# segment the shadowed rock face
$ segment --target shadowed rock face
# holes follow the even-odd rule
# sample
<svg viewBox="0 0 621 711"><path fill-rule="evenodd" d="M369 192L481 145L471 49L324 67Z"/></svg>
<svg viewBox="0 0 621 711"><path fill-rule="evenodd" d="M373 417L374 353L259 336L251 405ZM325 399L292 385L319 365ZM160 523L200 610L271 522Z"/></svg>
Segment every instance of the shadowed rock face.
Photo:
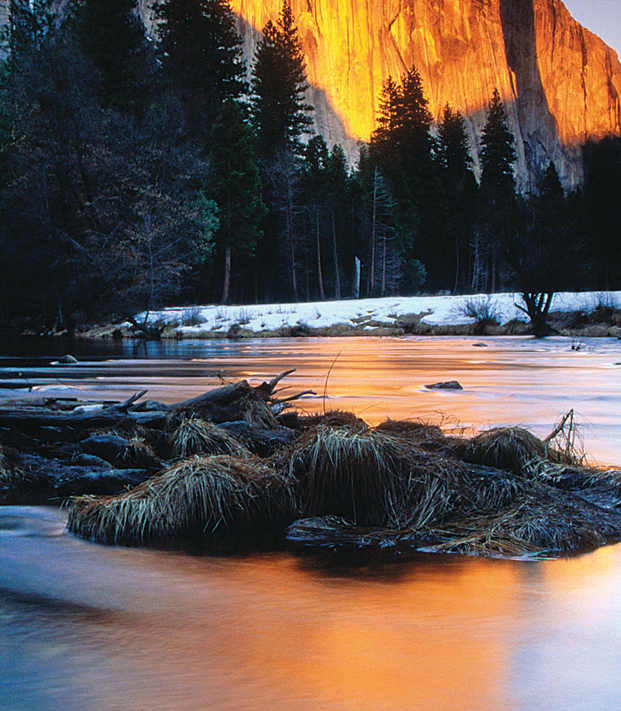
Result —
<svg viewBox="0 0 621 711"><path fill-rule="evenodd" d="M399 76L413 64L420 70L433 115L438 119L446 102L466 116L476 162L478 158L479 135L485 120L485 108L496 86L508 108L512 129L516 137L519 159L518 174L522 187L528 189L530 176L545 170L553 159L566 186L574 185L583 180L579 147L586 139L621 132L621 66L615 52L573 19L560 0L292 0L308 64L309 78L320 94L313 96L317 125L330 141L341 141L352 150L354 139L367 140L374 127L374 119L381 88L388 75ZM258 31L269 19L276 20L282 0L231 0L232 9L239 15L246 57L253 57Z"/></svg>

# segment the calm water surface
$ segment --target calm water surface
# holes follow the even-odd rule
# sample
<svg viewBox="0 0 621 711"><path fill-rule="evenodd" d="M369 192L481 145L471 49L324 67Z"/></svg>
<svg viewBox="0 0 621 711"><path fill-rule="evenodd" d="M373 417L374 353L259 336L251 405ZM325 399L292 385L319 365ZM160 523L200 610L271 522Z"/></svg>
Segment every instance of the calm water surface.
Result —
<svg viewBox="0 0 621 711"><path fill-rule="evenodd" d="M513 561L455 557L425 557L377 569L344 567L278 553L229 558L194 557L182 554L97 546L66 535L61 515L51 508L0 507L0 711L336 710L340 711L608 709L621 709L621 545L566 560ZM423 417L466 426L521 422L546 435L560 415L575 406L589 451L601 462L621 464L621 442L617 435L621 421L621 342L613 340L594 341L577 353L566 340L484 339L487 349L471 339L334 339L228 343L205 343L78 346L9 344L0 363L0 397L49 393L112 399L149 387L149 397L170 402L197 394L226 378L266 378L291 367L299 369L290 380L291 392L312 387L319 394L303 403L308 410L320 410L328 371L326 407L349 408L373 423L387 417ZM74 367L50 366L48 362L65 349L88 361ZM464 392L430 392L423 385L453 378L462 382Z"/></svg>

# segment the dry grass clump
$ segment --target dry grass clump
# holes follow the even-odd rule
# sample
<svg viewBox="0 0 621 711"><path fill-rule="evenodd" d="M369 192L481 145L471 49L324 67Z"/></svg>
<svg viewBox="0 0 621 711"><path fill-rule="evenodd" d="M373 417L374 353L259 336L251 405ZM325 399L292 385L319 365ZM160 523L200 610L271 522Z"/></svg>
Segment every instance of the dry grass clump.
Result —
<svg viewBox="0 0 621 711"><path fill-rule="evenodd" d="M214 424L194 416L183 419L173 434L172 451L174 456L185 458L191 455L200 454L212 455L225 454L236 456L244 456L248 454L247 448L228 432Z"/></svg>
<svg viewBox="0 0 621 711"><path fill-rule="evenodd" d="M175 465L132 490L116 496L97 497L89 496L76 497L70 503L68 509L68 529L76 534L99 542L134 544L140 543L182 541L190 544L203 541L216 531L235 533L286 524L293 519L293 497L290 482L284 475L255 458L233 458L229 456L194 456Z"/></svg>
<svg viewBox="0 0 621 711"><path fill-rule="evenodd" d="M406 439L410 443L430 451L437 451L443 449L447 446L447 438L442 430L439 426L415 420L394 420L388 419L376 427L375 430L381 432L397 437Z"/></svg>
<svg viewBox="0 0 621 711"><path fill-rule="evenodd" d="M269 402L257 399L258 398L248 396L240 400L239 406L242 420L255 427L263 429L277 429L279 425L272 406Z"/></svg>
<svg viewBox="0 0 621 711"><path fill-rule="evenodd" d="M354 414L354 413L342 410L329 410L324 413L306 416L303 420L303 427L314 428L322 426L335 428L344 427L348 428L352 430L363 431L369 429L368 424Z"/></svg>
<svg viewBox="0 0 621 711"><path fill-rule="evenodd" d="M343 517L360 525L382 525L400 519L401 483L404 466L409 450L401 441L384 433L369 430L358 431L341 428L321 427L300 439L293 449L290 459L290 470L299 482L301 507L305 515L320 516L327 514Z"/></svg>
<svg viewBox="0 0 621 711"><path fill-rule="evenodd" d="M508 506L526 486L515 475L486 467L463 463L422 449L414 438L389 434L379 428L358 432L345 429L320 428L300 439L289 454L290 470L299 483L300 508L305 516L338 516L360 526L383 526L395 529L427 530L459 512L463 515L474 515Z"/></svg>
<svg viewBox="0 0 621 711"><path fill-rule="evenodd" d="M621 533L621 521L617 513L594 505L575 495L560 492L545 485L540 485L523 494L509 508L493 514L453 520L434 532L443 541L427 550L445 552L485 555L519 556L531 553L552 552L566 552L597 547Z"/></svg>
<svg viewBox="0 0 621 711"><path fill-rule="evenodd" d="M116 464L124 469L132 468L152 470L157 470L161 468L162 463L148 442L141 436L135 435L129 440L127 445L119 454L117 458Z"/></svg>
<svg viewBox="0 0 621 711"><path fill-rule="evenodd" d="M483 432L469 440L465 441L462 447L455 453L462 459L466 461L509 471L531 478L535 478L540 471L542 463L547 462L551 464L573 464L571 456L556 449L538 438L532 432L520 427L498 427Z"/></svg>
<svg viewBox="0 0 621 711"><path fill-rule="evenodd" d="M428 552L494 556L520 556L554 552L559 553L594 548L621 534L621 518L617 512L604 509L570 493L563 493L545 484L526 480L504 472L462 467L447 485L444 477L428 480L418 493L424 492L424 498L412 496L413 514L408 525L400 527L360 526L345 518L331 515L298 521L289 528L288 539L294 543L305 545L353 545L357 548L391 549L396 546ZM419 474L417 483L423 481Z"/></svg>

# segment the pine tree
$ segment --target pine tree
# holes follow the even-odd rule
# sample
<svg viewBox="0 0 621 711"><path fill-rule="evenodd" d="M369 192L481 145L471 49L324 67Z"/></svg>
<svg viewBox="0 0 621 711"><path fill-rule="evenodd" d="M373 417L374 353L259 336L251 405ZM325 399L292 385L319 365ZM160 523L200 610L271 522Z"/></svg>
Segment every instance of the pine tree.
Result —
<svg viewBox="0 0 621 711"><path fill-rule="evenodd" d="M101 92L104 104L126 110L143 110L148 100L149 86L154 70L154 65L144 27L138 11L137 0L82 0L77 9L76 18L76 28L79 44L83 52L93 63L101 77Z"/></svg>
<svg viewBox="0 0 621 711"><path fill-rule="evenodd" d="M372 138L372 144L386 147L394 143L394 132L397 127L397 107L399 99L400 88L395 81L390 75L382 87L382 92L380 96L379 107L377 118L377 127L373 133Z"/></svg>
<svg viewBox="0 0 621 711"><path fill-rule="evenodd" d="M261 193L261 182L258 168L254 159L251 130L239 103L227 98L215 123L212 136L211 164L208 193L217 203L220 226L216 236L216 243L224 262L222 304L229 301L231 279L233 274L232 263L237 257L254 257L256 246L262 235L261 222L266 212Z"/></svg>
<svg viewBox="0 0 621 711"><path fill-rule="evenodd" d="M420 75L417 69L413 66L402 78L400 90L397 95L397 100L395 110L395 117L396 125L394 131L397 143L404 155L406 172L413 178L421 179L423 173L427 171L431 156L431 138L430 131L432 123L432 116L428 106L428 101L425 96Z"/></svg>
<svg viewBox="0 0 621 711"><path fill-rule="evenodd" d="M330 226L332 238L332 253L334 269L334 297L338 299L342 298L341 256L343 249L341 236L344 232L344 224L348 210L348 192L349 174L346 156L340 144L335 144L326 163L326 185L330 218Z"/></svg>
<svg viewBox="0 0 621 711"><path fill-rule="evenodd" d="M304 152L302 136L310 131L311 120L308 115L312 108L306 102L305 94L308 87L304 55L289 0L284 1L276 23L269 21L263 29L263 36L257 48L252 74L252 112L257 144L257 154L262 163L265 174L265 182L269 187L267 199L271 212L274 242L279 242L280 251L288 263L287 273L293 299L299 300L300 288L299 271L299 242L301 210L300 199L301 158Z"/></svg>
<svg viewBox="0 0 621 711"><path fill-rule="evenodd" d="M269 21L263 29L263 36L258 46L252 74L253 114L260 156L265 159L271 159L278 151L290 150L296 155L302 155L301 137L308 132L312 123L308 113L313 109L306 101L305 95L308 88L305 59L289 0L284 0L277 22Z"/></svg>
<svg viewBox="0 0 621 711"><path fill-rule="evenodd" d="M514 175L514 164L517 158L514 138L508 126L508 116L504 104L501 100L498 90L494 89L493 95L488 106L487 119L481 137L482 148L481 152L482 172L480 188L479 213L480 236L475 242L475 259L477 266L473 271L473 288L496 291L500 284L501 277L500 266L502 254L501 244L514 230L511 223L516 214L516 185Z"/></svg>
<svg viewBox="0 0 621 711"><path fill-rule="evenodd" d="M439 142L439 157L445 180L453 192L460 192L472 163L469 142L466 134L464 119L460 112L452 109L447 102L444 109L438 132Z"/></svg>
<svg viewBox="0 0 621 711"><path fill-rule="evenodd" d="M164 74L170 88L179 94L187 109L189 126L195 137L204 142L223 102L228 98L237 99L246 92L245 67L242 56L241 39L236 29L234 15L227 0L160 0L156 6L157 30Z"/></svg>
<svg viewBox="0 0 621 711"><path fill-rule="evenodd" d="M476 202L477 184L471 168L472 162L464 120L461 114L446 104L438 131L438 154L441 177L447 202L448 212L446 217L447 227L455 247L446 254L447 266L453 266L455 278L452 291L466 287L469 258L469 248L474 227L473 221Z"/></svg>
<svg viewBox="0 0 621 711"><path fill-rule="evenodd" d="M419 72L413 65L402 77L398 85L390 77L382 90L377 129L371 138L371 157L381 169L396 202L399 227L394 241L406 263L421 258L428 271L428 280L431 287L438 289L452 288L454 283L454 269L446 261L447 249L452 249L447 222L447 204L436 158L437 146L431 132L432 117ZM404 282L409 278L406 270Z"/></svg>
<svg viewBox="0 0 621 711"><path fill-rule="evenodd" d="M555 203L563 199L565 195L555 164L551 161L547 169L542 182L540 192L540 196L550 203Z"/></svg>
<svg viewBox="0 0 621 711"><path fill-rule="evenodd" d="M485 198L493 203L502 202L515 196L516 187L513 168L517 155L515 151L515 140L508 126L508 116L504 104L501 100L498 90L494 89L493 95L488 106L487 119L481 137L482 148L481 153L482 168L481 189Z"/></svg>

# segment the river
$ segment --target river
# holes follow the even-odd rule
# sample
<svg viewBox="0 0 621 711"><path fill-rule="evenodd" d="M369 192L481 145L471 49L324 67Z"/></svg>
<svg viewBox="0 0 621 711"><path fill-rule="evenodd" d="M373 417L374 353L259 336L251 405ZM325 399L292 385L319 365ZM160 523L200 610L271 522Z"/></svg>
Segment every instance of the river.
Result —
<svg viewBox="0 0 621 711"><path fill-rule="evenodd" d="M504 560L427 556L379 567L357 567L280 552L222 558L98 546L67 535L59 511L43 507L0 507L0 710L5 711L244 711L340 711L620 709L621 673L621 544L562 560ZM459 429L521 422L545 436L563 413L575 407L587 451L598 463L621 464L619 429L621 422L621 342L607 339L575 344L564 339L429 339L405 338L71 345L79 366L48 365L65 347L59 344L7 344L0 365L0 396L55 394L115 399L148 387L148 397L170 402L194 395L229 378L265 379L294 366L287 393L312 388L318 394L301 403L307 410L350 409L371 423L390 417L421 417ZM429 391L425 384L458 379L464 391Z"/></svg>

